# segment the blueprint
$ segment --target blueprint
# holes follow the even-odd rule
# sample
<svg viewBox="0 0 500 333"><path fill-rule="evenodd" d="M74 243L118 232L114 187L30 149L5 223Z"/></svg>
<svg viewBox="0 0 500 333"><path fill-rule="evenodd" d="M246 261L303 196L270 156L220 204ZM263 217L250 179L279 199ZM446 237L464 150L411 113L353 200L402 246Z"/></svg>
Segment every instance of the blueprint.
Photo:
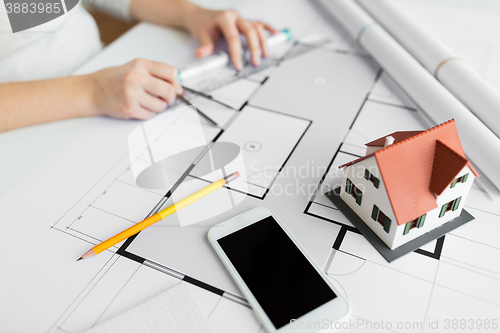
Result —
<svg viewBox="0 0 500 333"><path fill-rule="evenodd" d="M309 1L282 1L274 2L275 11L257 12L267 1L237 3L236 7L248 17L259 17L281 28L290 27L299 42L274 54L258 69L248 67L239 74L228 68L184 84L207 92L231 108L190 95L185 96L223 127L219 130L201 121L207 142L231 142L239 145L246 169L243 185L218 189L216 196L238 198L233 206L198 223L182 227L173 215L91 259L75 262L90 247L143 219L164 195L165 190L137 187L128 152L127 137L141 123L98 118L18 186L2 198L3 217L15 220L4 229L0 246L3 264L12 274L2 277L2 285L14 287L1 289L0 311L13 314L0 323L1 331L84 332L176 285L186 285L214 332L265 332L253 312L211 247L206 237L209 227L262 204L274 211L349 302L352 311L341 323L358 323L336 331L419 332L439 331L432 326L437 322L441 330L454 331L481 330L492 332L492 323L500 321L500 206L493 204L479 184L473 186L466 205L475 220L389 264L323 194L341 182L338 166L364 155L364 144L394 131L429 129L412 102L365 52L357 48L340 27L326 18ZM189 181L178 189L179 198L206 185L211 179L189 175ZM475 66L489 68L487 76L493 81L500 77L500 67L496 72L484 56ZM323 35L330 41L319 45L300 42L303 36ZM188 206L185 210L210 210L212 204L200 200L197 206ZM166 61L179 65L183 54L189 46ZM21 250L20 255L6 255L14 245ZM474 52L490 52L485 41ZM22 204L31 202L29 210Z"/></svg>

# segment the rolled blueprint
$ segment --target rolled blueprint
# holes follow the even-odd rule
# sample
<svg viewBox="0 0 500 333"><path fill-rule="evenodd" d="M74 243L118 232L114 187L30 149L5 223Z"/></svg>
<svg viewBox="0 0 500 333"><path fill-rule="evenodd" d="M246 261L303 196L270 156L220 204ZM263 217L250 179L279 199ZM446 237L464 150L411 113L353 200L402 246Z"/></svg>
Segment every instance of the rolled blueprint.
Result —
<svg viewBox="0 0 500 333"><path fill-rule="evenodd" d="M457 98L500 138L500 93L487 82L473 69L457 55L452 51L393 1L387 0L356 0L361 7L370 15L407 50Z"/></svg>
<svg viewBox="0 0 500 333"><path fill-rule="evenodd" d="M500 189L500 139L490 130L474 115L449 91L440 83L405 49L376 22L353 0L317 0L331 15L338 20L357 41L384 69L388 74L409 96L434 123L439 124L454 118L466 154L471 159L496 187Z"/></svg>

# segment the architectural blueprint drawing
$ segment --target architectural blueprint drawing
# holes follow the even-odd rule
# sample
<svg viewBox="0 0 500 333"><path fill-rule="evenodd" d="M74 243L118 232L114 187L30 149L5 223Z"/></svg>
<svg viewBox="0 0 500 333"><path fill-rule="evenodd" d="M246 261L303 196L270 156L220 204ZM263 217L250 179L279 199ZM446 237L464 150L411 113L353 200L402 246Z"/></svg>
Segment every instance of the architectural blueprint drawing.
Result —
<svg viewBox="0 0 500 333"><path fill-rule="evenodd" d="M201 122L207 141L236 143L240 146L246 169L245 188L227 187L216 192L221 196L238 196L242 201L233 208L195 224L182 227L173 215L92 259L75 263L76 259L91 246L142 220L164 195L165 190L142 188L136 185L127 150L127 136L140 123L98 119L28 180L50 174L38 182L33 193L44 193L46 197L33 202L33 207L53 201L53 211L43 213L37 222L26 212L24 223L34 230L21 243L36 257L20 263L14 256L4 264L24 276L27 290L5 291L4 299L20 297L26 300L26 309L15 313L0 324L11 331L82 332L119 314L178 284L187 286L214 332L265 332L208 242L206 235L210 227L256 206L265 205L276 213L350 303L352 313L343 322L357 322L359 331L371 331L369 324L379 323L378 332L427 332L435 330L428 325L437 321L443 330L448 319L451 328L461 331L460 320L481 320L482 327L475 326L473 330L490 332L493 320L500 321L500 241L500 207L492 205L481 186L473 186L466 205L475 220L389 264L342 215L323 194L341 182L337 166L364 155L364 143L397 130L422 130L428 128L415 106L366 53L358 49L336 22L329 22L307 1L284 1L275 2L276 10L265 13L253 13L254 3L243 2L236 7L248 16L260 16L280 27L289 27L297 37L321 33L332 42L318 46L293 45L297 51L281 62L281 54L271 57L263 70L250 69L237 75L233 70L184 84L208 92L233 109L189 95L185 96L223 126L223 131ZM212 180L190 175L188 186L178 188L180 196L202 187ZM25 225L8 226L7 233L22 232ZM202 199L199 206L184 209L211 209ZM40 272L37 279L29 280L33 272ZM24 312L34 319L23 322ZM381 320L392 325L380 328ZM43 257L49 253L54 255L50 261ZM6 282L13 283L18 277L13 276ZM292 19L303 14L304 20ZM489 73L492 79L500 74Z"/></svg>
<svg viewBox="0 0 500 333"><path fill-rule="evenodd" d="M206 320L203 316L186 286L181 284L153 298L93 328L85 333L110 333L114 332L121 333L127 333L163 331L194 333L211 333L212 331Z"/></svg>

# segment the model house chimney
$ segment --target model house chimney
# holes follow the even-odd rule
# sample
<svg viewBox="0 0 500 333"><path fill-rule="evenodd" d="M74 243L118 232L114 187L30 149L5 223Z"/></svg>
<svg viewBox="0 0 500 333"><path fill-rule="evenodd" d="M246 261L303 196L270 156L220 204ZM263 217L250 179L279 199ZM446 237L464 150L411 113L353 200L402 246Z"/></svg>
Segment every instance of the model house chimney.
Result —
<svg viewBox="0 0 500 333"><path fill-rule="evenodd" d="M385 138L385 142L384 147L386 147L392 145L394 143L395 139L393 136L388 136Z"/></svg>
<svg viewBox="0 0 500 333"><path fill-rule="evenodd" d="M383 138L376 140L376 144L373 144L367 145L366 152L365 156L370 155L379 150L389 146L393 144L395 142L395 138L390 135L386 137L385 136L385 140L386 141L382 141ZM383 142L383 146L382 147L382 142Z"/></svg>

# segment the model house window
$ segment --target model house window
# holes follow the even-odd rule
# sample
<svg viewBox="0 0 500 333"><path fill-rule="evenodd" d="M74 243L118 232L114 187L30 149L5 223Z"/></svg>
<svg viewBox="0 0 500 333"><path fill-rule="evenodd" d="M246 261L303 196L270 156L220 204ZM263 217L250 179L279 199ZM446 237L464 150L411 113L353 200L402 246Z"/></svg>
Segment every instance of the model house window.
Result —
<svg viewBox="0 0 500 333"><path fill-rule="evenodd" d="M380 183L379 179L369 172L368 169L365 169L365 171L364 178L372 182L375 187L378 188L379 188L379 183Z"/></svg>
<svg viewBox="0 0 500 333"><path fill-rule="evenodd" d="M352 183L350 179L347 179L346 181L346 185L345 192L349 194L355 198L357 204L360 205L361 205L363 193Z"/></svg>
<svg viewBox="0 0 500 333"><path fill-rule="evenodd" d="M424 222L426 218L426 214L423 215L413 220L406 223L403 235L404 235L408 234L411 229L416 228L421 228L424 224Z"/></svg>
<svg viewBox="0 0 500 333"><path fill-rule="evenodd" d="M468 173L464 175L455 179L452 183L450 187L450 188L454 188L457 183L465 183L467 181L469 174L470 173Z"/></svg>
<svg viewBox="0 0 500 333"><path fill-rule="evenodd" d="M377 221L384 229L387 233L389 233L391 221L391 219L384 214L376 205L373 205L372 214L371 216L373 220Z"/></svg>
<svg viewBox="0 0 500 333"><path fill-rule="evenodd" d="M443 205L441 209L439 217L441 218L442 217L449 211L454 211L458 209L460 203L461 197L458 197L458 198Z"/></svg>

